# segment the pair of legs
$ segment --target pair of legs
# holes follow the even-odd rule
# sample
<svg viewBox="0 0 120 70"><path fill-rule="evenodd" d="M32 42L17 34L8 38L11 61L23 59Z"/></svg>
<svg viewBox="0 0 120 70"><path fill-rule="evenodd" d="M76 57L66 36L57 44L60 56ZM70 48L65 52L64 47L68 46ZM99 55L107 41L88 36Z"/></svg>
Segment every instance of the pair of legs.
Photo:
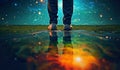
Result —
<svg viewBox="0 0 120 70"><path fill-rule="evenodd" d="M64 15L63 20L63 24L66 25L70 25L71 24L71 20L73 12L73 0L63 0L63 13ZM57 17L58 9L58 0L48 0L48 11L50 19L50 24L56 24L59 22L57 21L58 15Z"/></svg>

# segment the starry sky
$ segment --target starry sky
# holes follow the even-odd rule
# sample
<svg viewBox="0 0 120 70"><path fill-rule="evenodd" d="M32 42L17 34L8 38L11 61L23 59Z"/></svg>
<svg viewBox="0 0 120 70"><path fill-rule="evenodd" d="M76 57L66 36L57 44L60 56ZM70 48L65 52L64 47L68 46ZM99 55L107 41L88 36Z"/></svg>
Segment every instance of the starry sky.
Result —
<svg viewBox="0 0 120 70"><path fill-rule="evenodd" d="M49 18L47 8L47 0L0 0L0 25L48 25L49 23ZM74 0L74 11L72 19L72 24L75 25L114 25L120 25L120 9L119 5L120 1L118 0ZM63 15L62 10L62 0L58 0L59 4L58 2L59 9L58 14L58 24L61 25L62 25L62 19Z"/></svg>

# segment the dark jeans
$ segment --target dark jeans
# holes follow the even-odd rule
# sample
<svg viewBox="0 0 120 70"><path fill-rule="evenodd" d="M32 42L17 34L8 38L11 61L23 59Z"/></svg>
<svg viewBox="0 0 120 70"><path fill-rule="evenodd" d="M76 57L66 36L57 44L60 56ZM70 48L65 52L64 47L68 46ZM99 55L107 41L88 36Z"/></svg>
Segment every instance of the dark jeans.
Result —
<svg viewBox="0 0 120 70"><path fill-rule="evenodd" d="M71 24L71 20L73 12L73 0L63 0L63 12L64 16L63 19L63 24ZM56 23L57 25L57 19L58 15L57 17L58 9L58 0L48 0L48 11L50 19L50 25L52 23Z"/></svg>

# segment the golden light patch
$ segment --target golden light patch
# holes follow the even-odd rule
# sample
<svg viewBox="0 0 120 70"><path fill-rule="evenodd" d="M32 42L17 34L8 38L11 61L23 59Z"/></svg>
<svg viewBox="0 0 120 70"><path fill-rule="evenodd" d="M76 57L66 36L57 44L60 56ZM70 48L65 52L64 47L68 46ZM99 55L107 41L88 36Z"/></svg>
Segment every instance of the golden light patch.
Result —
<svg viewBox="0 0 120 70"><path fill-rule="evenodd" d="M71 68L77 70L91 70L93 65L97 65L95 66L99 67L99 64L97 58L93 56L88 52L82 50L84 49L80 48L82 49L75 49L71 48L71 50L69 47L67 51L71 51L71 53L73 52L73 54L68 54L70 53L65 53L59 57L59 60L60 64L66 68L66 70L70 70Z"/></svg>

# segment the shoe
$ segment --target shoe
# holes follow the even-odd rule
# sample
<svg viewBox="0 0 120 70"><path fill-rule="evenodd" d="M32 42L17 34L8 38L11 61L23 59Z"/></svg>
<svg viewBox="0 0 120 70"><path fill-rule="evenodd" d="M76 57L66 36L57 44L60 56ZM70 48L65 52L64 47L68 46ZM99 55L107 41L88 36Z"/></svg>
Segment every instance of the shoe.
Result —
<svg viewBox="0 0 120 70"><path fill-rule="evenodd" d="M65 24L64 26L64 30L65 30L67 31L72 30L72 25Z"/></svg>
<svg viewBox="0 0 120 70"><path fill-rule="evenodd" d="M48 30L57 30L56 24L53 23L48 26Z"/></svg>

